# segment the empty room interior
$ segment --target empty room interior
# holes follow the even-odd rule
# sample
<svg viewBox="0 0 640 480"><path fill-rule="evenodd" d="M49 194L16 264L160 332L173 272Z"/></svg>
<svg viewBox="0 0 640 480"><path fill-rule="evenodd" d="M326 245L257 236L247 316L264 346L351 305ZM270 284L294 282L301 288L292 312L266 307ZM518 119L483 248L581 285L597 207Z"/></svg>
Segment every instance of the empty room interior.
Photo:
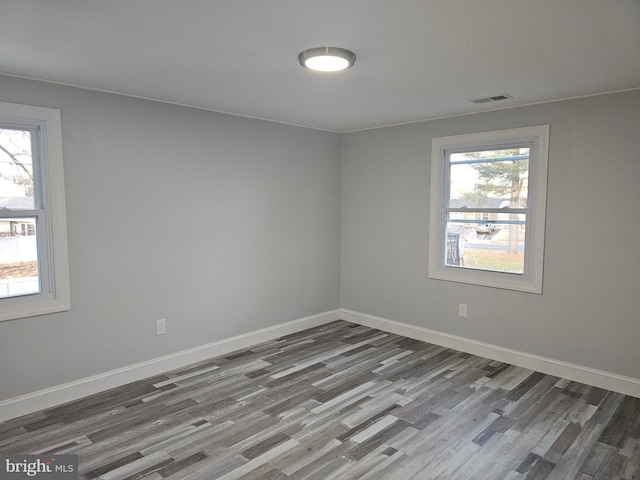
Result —
<svg viewBox="0 0 640 480"><path fill-rule="evenodd" d="M0 2L0 454L0 476L20 467L18 456L70 463L71 478L130 479L487 479L640 480L640 4L637 0L489 1L188 1L7 0Z"/></svg>

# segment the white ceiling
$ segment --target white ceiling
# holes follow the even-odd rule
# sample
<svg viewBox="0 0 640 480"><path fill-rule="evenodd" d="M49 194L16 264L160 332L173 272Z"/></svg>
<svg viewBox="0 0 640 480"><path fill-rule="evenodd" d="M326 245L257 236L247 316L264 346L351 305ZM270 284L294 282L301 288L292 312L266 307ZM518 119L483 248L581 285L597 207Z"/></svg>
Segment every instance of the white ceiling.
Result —
<svg viewBox="0 0 640 480"><path fill-rule="evenodd" d="M45 80L332 131L344 132L478 111L621 90L640 88L640 0L32 0L0 0L0 73ZM349 48L358 55L354 68L338 74L317 74L301 68L296 58L301 50L321 46ZM476 106L469 99L507 93L514 99Z"/></svg>

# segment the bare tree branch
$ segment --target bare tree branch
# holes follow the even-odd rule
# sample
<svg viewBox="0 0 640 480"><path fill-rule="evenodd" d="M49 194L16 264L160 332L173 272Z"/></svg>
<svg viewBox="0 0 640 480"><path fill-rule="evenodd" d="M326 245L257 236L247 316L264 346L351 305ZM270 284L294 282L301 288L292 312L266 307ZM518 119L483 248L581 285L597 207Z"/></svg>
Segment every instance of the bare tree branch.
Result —
<svg viewBox="0 0 640 480"><path fill-rule="evenodd" d="M17 156L8 150L1 144L0 145L0 150L4 151L18 167L22 169L31 180L33 181L33 175L17 157Z"/></svg>

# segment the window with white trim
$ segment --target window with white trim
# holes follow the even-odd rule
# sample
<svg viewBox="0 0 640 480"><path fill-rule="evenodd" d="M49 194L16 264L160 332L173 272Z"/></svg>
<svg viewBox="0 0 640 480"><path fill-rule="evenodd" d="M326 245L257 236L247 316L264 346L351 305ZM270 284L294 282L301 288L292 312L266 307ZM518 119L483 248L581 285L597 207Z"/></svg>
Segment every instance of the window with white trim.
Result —
<svg viewBox="0 0 640 480"><path fill-rule="evenodd" d="M0 103L0 321L69 310L70 304L63 167L60 110L5 103Z"/></svg>
<svg viewBox="0 0 640 480"><path fill-rule="evenodd" d="M429 278L542 294L542 284L549 126L545 125L488 132L434 138L432 143L431 200L430 219Z"/></svg>

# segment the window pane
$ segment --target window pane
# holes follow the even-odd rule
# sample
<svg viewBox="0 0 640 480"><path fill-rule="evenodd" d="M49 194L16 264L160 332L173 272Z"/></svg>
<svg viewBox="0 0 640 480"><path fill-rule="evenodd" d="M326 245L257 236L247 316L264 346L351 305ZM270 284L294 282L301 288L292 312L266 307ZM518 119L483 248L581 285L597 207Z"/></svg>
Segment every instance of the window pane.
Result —
<svg viewBox="0 0 640 480"><path fill-rule="evenodd" d="M30 294L40 293L36 223L36 217L26 218L0 218L0 298Z"/></svg>
<svg viewBox="0 0 640 480"><path fill-rule="evenodd" d="M448 221L447 226L446 251L445 265L457 267L520 274L524 274L525 225L517 223L480 223L472 222L464 223ZM522 215L498 214L507 217L525 217ZM468 213L469 217L473 217L474 213Z"/></svg>
<svg viewBox="0 0 640 480"><path fill-rule="evenodd" d="M520 208L526 207L526 202L528 190L529 154L530 149L526 147L503 150L472 151L459 153L453 153L449 156L450 166L450 178L449 207L456 208L501 208L505 207Z"/></svg>
<svg viewBox="0 0 640 480"><path fill-rule="evenodd" d="M7 208L15 210L27 210L34 209L34 190L31 131L25 130L19 130L3 128L0 131L0 208Z"/></svg>

